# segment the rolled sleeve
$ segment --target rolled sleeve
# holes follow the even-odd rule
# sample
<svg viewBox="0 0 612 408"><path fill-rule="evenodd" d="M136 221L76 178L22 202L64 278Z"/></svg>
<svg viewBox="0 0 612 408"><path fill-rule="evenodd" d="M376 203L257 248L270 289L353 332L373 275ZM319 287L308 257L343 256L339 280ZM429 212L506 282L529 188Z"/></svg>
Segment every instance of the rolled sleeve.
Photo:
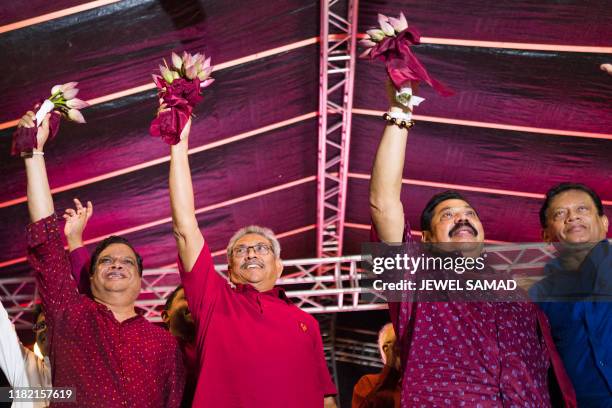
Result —
<svg viewBox="0 0 612 408"><path fill-rule="evenodd" d="M91 292L89 278L89 272L90 256L88 250L84 247L79 247L70 252L69 259L70 257L71 272L74 279L78 284L79 293L89 295Z"/></svg>

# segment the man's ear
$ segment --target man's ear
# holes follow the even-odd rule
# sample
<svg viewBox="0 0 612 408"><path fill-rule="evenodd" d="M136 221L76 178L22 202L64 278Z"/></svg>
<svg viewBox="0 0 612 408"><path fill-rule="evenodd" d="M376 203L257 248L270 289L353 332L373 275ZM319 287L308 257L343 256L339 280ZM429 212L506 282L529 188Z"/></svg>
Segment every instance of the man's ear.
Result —
<svg viewBox="0 0 612 408"><path fill-rule="evenodd" d="M421 242L426 243L431 241L431 232L429 231L422 231L422 233Z"/></svg>
<svg viewBox="0 0 612 408"><path fill-rule="evenodd" d="M169 317L167 310L163 310L161 313L161 317L163 322L167 324L170 318Z"/></svg>
<svg viewBox="0 0 612 408"><path fill-rule="evenodd" d="M606 234L605 234L607 237L607 232L609 228L609 221L608 217L604 214L601 218L604 228Z"/></svg>
<svg viewBox="0 0 612 408"><path fill-rule="evenodd" d="M275 262L276 268L276 279L279 279L282 274L283 270L284 267L280 258L277 258Z"/></svg>
<svg viewBox="0 0 612 408"><path fill-rule="evenodd" d="M232 268L231 263L228 263L227 270L227 276L230 282L234 282L232 280Z"/></svg>

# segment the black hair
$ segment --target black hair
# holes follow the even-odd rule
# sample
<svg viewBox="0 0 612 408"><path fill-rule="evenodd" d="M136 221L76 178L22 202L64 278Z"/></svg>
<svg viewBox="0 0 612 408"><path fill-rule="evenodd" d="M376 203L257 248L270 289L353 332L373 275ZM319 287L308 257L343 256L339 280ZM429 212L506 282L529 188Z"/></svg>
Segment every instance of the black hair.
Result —
<svg viewBox="0 0 612 408"><path fill-rule="evenodd" d="M547 224L547 211L554 197L566 191L573 190L581 191L587 193L593 201L597 209L599 216L604 216L604 211L602 201L595 191L581 183L573 183L565 182L556 185L547 191L545 199L539 212L540 221L542 228L546 228Z"/></svg>
<svg viewBox="0 0 612 408"><path fill-rule="evenodd" d="M117 236L112 235L101 241L95 249L92 255L91 260L89 271L90 275L93 275L99 256L103 250L112 244L123 244L129 247L134 253L136 258L139 274L141 277L143 270L143 262L142 258L138 252L134 248L127 239Z"/></svg>
<svg viewBox="0 0 612 408"><path fill-rule="evenodd" d="M32 311L33 321L34 325L37 322L40 315L42 312L44 315L44 311L41 303L36 303Z"/></svg>
<svg viewBox="0 0 612 408"><path fill-rule="evenodd" d="M164 311L168 311L171 307L172 303L174 300L178 292L182 289L183 289L183 285L181 284L180 283L166 299L166 302L163 309Z"/></svg>
<svg viewBox="0 0 612 408"><path fill-rule="evenodd" d="M444 201L451 199L457 199L462 200L469 204L468 200L458 192L452 190L448 190L437 194L432 197L428 202L422 212L420 220L421 224L421 229L423 232L427 231L431 231L431 220L432 220L434 211L437 205Z"/></svg>

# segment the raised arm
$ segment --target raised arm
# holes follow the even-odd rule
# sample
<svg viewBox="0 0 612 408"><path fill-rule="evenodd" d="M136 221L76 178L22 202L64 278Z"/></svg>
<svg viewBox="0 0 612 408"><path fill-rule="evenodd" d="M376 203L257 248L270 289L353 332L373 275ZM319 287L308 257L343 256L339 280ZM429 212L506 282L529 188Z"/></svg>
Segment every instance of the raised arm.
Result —
<svg viewBox="0 0 612 408"><path fill-rule="evenodd" d="M64 232L68 245L72 276L78 284L79 293L89 295L91 292L89 277L89 273L90 255L83 242L83 234L86 226L93 213L93 204L89 200L85 208L77 198L73 199L75 205L74 209L70 208L66 209L63 217L65 220Z"/></svg>
<svg viewBox="0 0 612 408"><path fill-rule="evenodd" d="M26 169L27 181L27 187L28 207L31 221L35 222L54 214L54 208L45 165L43 149L45 143L49 135L49 113L43 121L42 126L38 128L37 135L37 147L33 149L32 155L24 159ZM30 128L35 127L35 113L29 110L21 119L18 126Z"/></svg>
<svg viewBox="0 0 612 408"><path fill-rule="evenodd" d="M188 140L191 123L191 119L185 127L181 136L181 140L178 144L171 146L171 155L169 185L174 234L177 244L178 250L182 265L185 271L191 271L204 245L204 238L198 226L195 212L194 195L188 157Z"/></svg>
<svg viewBox="0 0 612 408"><path fill-rule="evenodd" d="M28 258L37 278L39 293L43 302L48 322L52 321L68 307L70 302L78 298L77 286L69 276L70 264L65 253L57 220L54 214L54 208L46 171L43 153L43 148L49 134L49 113L37 131L37 146L31 156L24 159L26 170L28 207L32 224L28 225L26 233L28 245ZM33 112L29 112L20 119L18 126L35 127Z"/></svg>
<svg viewBox="0 0 612 408"><path fill-rule="evenodd" d="M384 130L376 155L371 178L369 199L371 214L379 239L385 242L402 242L404 230L404 214L403 207L400 197L402 185L402 180L408 131L396 125L388 123ZM407 108L395 101L395 91L389 82L386 87L390 102L390 110L392 114L397 113L408 112Z"/></svg>

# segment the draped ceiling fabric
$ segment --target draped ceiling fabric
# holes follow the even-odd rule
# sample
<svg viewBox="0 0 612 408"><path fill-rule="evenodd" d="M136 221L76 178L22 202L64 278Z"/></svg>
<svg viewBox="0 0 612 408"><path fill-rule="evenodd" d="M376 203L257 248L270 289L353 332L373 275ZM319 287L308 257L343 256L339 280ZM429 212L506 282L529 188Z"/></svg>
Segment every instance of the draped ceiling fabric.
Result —
<svg viewBox="0 0 612 408"><path fill-rule="evenodd" d="M148 135L148 126L158 104L152 88L124 96L112 95L151 83L150 74L171 51L202 51L214 58L216 83L205 90L205 101L196 108L190 141L192 170L200 225L213 251L222 252L232 232L249 223L265 224L281 235L284 259L315 257L318 80L319 70L319 2L306 0L247 0L199 1L125 0L0 33L2 97L0 101L0 124L17 119L35 100L47 96L52 85L79 80L82 99L108 98L85 110L86 126L62 122L58 138L46 148L46 163L58 213L71 204L72 197L93 201L95 209L84 238L94 241L118 232L130 239L143 254L147 268L171 265L177 259L171 228L167 183L169 148ZM410 223L417 229L420 210L431 195L443 189L434 183L459 185L480 212L489 239L515 242L540 240L537 215L541 195L554 183L577 180L591 185L607 202L606 211L612 216L612 77L599 70L599 64L612 61L612 54L511 49L468 45L436 45L429 42L414 49L431 73L458 92L454 97L441 98L424 86L421 92L426 99L416 113L433 117L529 127L531 131L502 130L497 126L469 126L421 120L410 134L405 175L413 181L404 187L403 200ZM376 13L397 14L402 10L424 37L480 41L612 47L612 10L608 0L520 0L509 2L476 0L406 1L359 1L359 32L376 24ZM0 278L26 275L24 227L28 223L23 162L9 156L13 126L1 129ZM368 235L367 179L384 122L378 117L354 112L351 144L344 254L357 254ZM383 66L359 59L356 73L354 109L385 110ZM82 0L1 2L0 26L87 3ZM586 133L580 136L541 133L542 128ZM238 59L280 47L287 48L242 61Z"/></svg>

